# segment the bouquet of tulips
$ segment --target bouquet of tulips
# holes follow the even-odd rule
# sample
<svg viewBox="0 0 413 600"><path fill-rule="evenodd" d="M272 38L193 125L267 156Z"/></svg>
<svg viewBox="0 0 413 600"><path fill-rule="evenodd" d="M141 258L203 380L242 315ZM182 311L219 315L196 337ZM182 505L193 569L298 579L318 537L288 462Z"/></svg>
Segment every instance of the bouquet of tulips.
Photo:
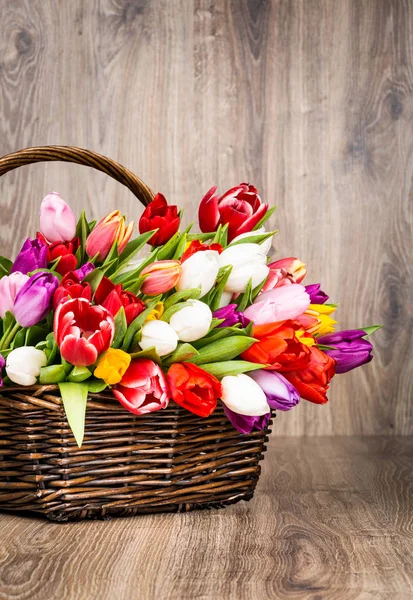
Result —
<svg viewBox="0 0 413 600"><path fill-rule="evenodd" d="M171 205L158 193L139 218L139 235L133 239L134 222L128 224L117 209L98 222L90 222L83 211L78 220L66 202L55 191L44 198L40 210L40 228L35 239L26 239L14 262L0 256L0 386L59 385L65 411L79 447L82 443L88 394L110 389L114 397L127 410L139 416L166 408L171 400L199 417L209 417L221 401L227 418L243 434L265 427L273 410L291 410L302 399L321 404L327 403L326 393L334 373L343 373L372 360L372 345L364 338L378 327L334 332L336 322L332 317L337 305L329 303L319 284L302 285L307 268L298 258L284 258L271 263L267 257L274 233L264 227L274 210L261 201L255 186L243 183L219 197L214 186L199 205L199 225L202 233L192 233L192 225L181 232L181 217L177 206Z"/></svg>

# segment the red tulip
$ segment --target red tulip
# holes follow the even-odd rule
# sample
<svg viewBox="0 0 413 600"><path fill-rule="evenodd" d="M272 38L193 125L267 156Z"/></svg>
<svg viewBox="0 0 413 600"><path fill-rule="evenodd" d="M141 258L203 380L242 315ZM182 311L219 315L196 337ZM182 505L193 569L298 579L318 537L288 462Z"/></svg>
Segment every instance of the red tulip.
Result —
<svg viewBox="0 0 413 600"><path fill-rule="evenodd" d="M54 317L54 334L62 357L68 362L76 366L89 366L96 362L98 356L109 348L113 340L115 332L115 327L113 318L107 310L101 306L92 306L89 301L83 298L79 298L66 301L58 305Z"/></svg>
<svg viewBox="0 0 413 600"><path fill-rule="evenodd" d="M187 248L181 258L181 263L182 263L189 258L194 254L200 251L206 251L211 250L216 251L220 254L223 250L223 246L217 243L213 243L208 245L196 240L190 242Z"/></svg>
<svg viewBox="0 0 413 600"><path fill-rule="evenodd" d="M148 243L154 246L159 246L164 244L178 231L180 223L180 219L177 205L168 205L166 199L162 194L158 193L152 201L145 209L139 221L139 231L142 234L155 229L159 229L150 239Z"/></svg>
<svg viewBox="0 0 413 600"><path fill-rule="evenodd" d="M216 186L210 189L201 201L199 208L199 221L200 227L203 232L209 232L216 231L219 224L223 225L228 223L228 240L230 241L240 234L252 231L268 210L268 205L262 202L255 187L246 183L241 184L229 190L222 196L214 195L217 189Z"/></svg>
<svg viewBox="0 0 413 600"><path fill-rule="evenodd" d="M178 404L189 411L201 417L207 417L213 413L217 404L217 400L221 395L221 384L216 378L199 367L190 363L174 363L169 370L167 376L172 398Z"/></svg>
<svg viewBox="0 0 413 600"><path fill-rule="evenodd" d="M124 306L126 319L128 325L142 312L147 308L143 301L130 292L124 291L122 288L121 284L115 284L109 279L104 277L96 290L94 298L95 303L100 305L107 309L112 316L115 316L123 305Z"/></svg>
<svg viewBox="0 0 413 600"><path fill-rule="evenodd" d="M103 261L107 256L115 240L118 245L118 254L122 252L129 240L133 231L134 223L132 222L125 228L125 219L121 214L119 210L115 210L102 219L94 228L86 240L86 253L91 258L98 255L98 261Z"/></svg>
<svg viewBox="0 0 413 600"><path fill-rule="evenodd" d="M59 262L55 269L60 275L64 275L76 269L78 261L75 254L80 244L79 238L74 238L73 240L64 242L57 242L49 244L45 238L41 233L37 233L37 237L42 243L47 244L48 249L47 254L47 260L49 264L60 258Z"/></svg>
<svg viewBox="0 0 413 600"><path fill-rule="evenodd" d="M113 387L113 393L117 399L126 409L135 414L140 415L157 411L166 408L169 402L169 391L166 379L160 366L148 359L134 359L124 374L120 383Z"/></svg>
<svg viewBox="0 0 413 600"><path fill-rule="evenodd" d="M54 311L60 302L70 299L80 298L84 298L91 302L92 294L92 290L89 283L83 283L75 272L71 271L64 276L53 296L53 306Z"/></svg>
<svg viewBox="0 0 413 600"><path fill-rule="evenodd" d="M334 376L335 372L336 361L315 346L309 347L310 355L310 362L304 369L290 372L283 373L284 377L296 388L302 398L317 404L325 404L328 400L326 395L331 378Z"/></svg>
<svg viewBox="0 0 413 600"><path fill-rule="evenodd" d="M241 355L244 360L262 364L268 364L272 366L268 367L277 371L286 372L305 368L310 360L309 348L300 342L295 332L302 326L298 322L289 320L281 323L270 323L253 327L252 336L259 340Z"/></svg>

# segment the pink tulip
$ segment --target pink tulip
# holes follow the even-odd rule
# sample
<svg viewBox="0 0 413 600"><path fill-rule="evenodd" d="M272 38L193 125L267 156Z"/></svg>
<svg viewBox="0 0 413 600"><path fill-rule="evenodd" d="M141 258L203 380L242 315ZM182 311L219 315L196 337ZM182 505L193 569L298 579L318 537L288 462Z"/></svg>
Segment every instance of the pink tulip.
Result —
<svg viewBox="0 0 413 600"><path fill-rule="evenodd" d="M304 313L308 309L310 302L310 298L303 285L297 284L293 284L284 286L262 293L253 304L244 311L244 316L253 321L255 325L260 325L288 320L295 319Z"/></svg>
<svg viewBox="0 0 413 600"><path fill-rule="evenodd" d="M269 264L268 266L270 270L267 280L261 292L265 292L272 289L293 283L299 283L304 279L306 272L305 264L298 259L293 257L287 257Z"/></svg>
<svg viewBox="0 0 413 600"><path fill-rule="evenodd" d="M75 237L76 231L76 219L74 214L66 202L62 199L58 193L52 192L45 197L41 203L40 216L40 231L50 243L71 241Z"/></svg>
<svg viewBox="0 0 413 600"><path fill-rule="evenodd" d="M4 276L0 281L0 317L4 318L7 312L14 314L14 310L15 300L17 295L21 289L29 279L28 276L19 272L14 272L8 276Z"/></svg>
<svg viewBox="0 0 413 600"><path fill-rule="evenodd" d="M131 363L119 384L115 385L112 389L113 393L122 406L134 414L141 415L157 411L166 408L169 402L169 390L166 378L160 366L148 359L134 359Z"/></svg>
<svg viewBox="0 0 413 600"><path fill-rule="evenodd" d="M102 219L91 232L86 241L86 253L91 258L98 255L98 261L103 261L107 256L114 242L117 241L119 255L123 250L131 237L135 223L132 222L125 228L125 219L121 214L119 210L115 210Z"/></svg>
<svg viewBox="0 0 413 600"><path fill-rule="evenodd" d="M161 260L153 263L146 267L141 273L141 275L146 277L142 284L141 289L143 293L149 296L154 296L165 293L173 288L177 284L181 274L182 268L181 264L179 260Z"/></svg>

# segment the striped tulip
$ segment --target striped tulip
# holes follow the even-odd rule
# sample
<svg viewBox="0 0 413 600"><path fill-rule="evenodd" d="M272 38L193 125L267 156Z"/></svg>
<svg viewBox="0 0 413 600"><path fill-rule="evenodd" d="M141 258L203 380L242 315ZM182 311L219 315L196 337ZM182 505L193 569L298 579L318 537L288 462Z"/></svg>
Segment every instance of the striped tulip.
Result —
<svg viewBox="0 0 413 600"><path fill-rule="evenodd" d="M148 296L154 296L165 293L173 288L177 284L181 274L182 268L180 261L176 260L160 260L149 265L142 271L141 275L146 277L142 284L141 291Z"/></svg>
<svg viewBox="0 0 413 600"><path fill-rule="evenodd" d="M86 241L86 253L91 258L98 255L98 261L103 261L107 256L115 240L118 245L118 249L119 255L123 250L131 237L135 223L131 222L126 228L125 223L125 219L121 214L119 210L115 210L102 219L91 232Z"/></svg>

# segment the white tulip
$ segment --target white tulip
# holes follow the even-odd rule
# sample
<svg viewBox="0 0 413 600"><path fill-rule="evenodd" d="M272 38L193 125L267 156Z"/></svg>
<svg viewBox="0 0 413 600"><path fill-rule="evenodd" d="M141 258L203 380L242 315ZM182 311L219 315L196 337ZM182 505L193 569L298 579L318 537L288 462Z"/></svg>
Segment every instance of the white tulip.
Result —
<svg viewBox="0 0 413 600"><path fill-rule="evenodd" d="M268 404L265 394L259 385L250 377L244 374L239 374L235 376L224 376L221 382L222 388L221 400L233 412L247 416L260 416L269 413L271 409Z"/></svg>
<svg viewBox="0 0 413 600"><path fill-rule="evenodd" d="M241 293L245 291L249 281L251 278L253 288L260 284L268 275L269 269L266 263L267 258L266 254L260 245L251 243L244 243L226 248L219 256L218 262L220 268L229 265L233 267L225 286L225 291L236 293Z"/></svg>
<svg viewBox="0 0 413 600"><path fill-rule="evenodd" d="M158 320L153 320L146 323L142 328L142 335L141 340L139 343L140 347L144 350L154 347L159 357L164 356L172 352L176 349L178 341L178 336L174 329L166 322Z"/></svg>
<svg viewBox="0 0 413 600"><path fill-rule="evenodd" d="M179 281L176 286L177 291L201 287L201 297L208 293L214 285L219 271L219 262L218 264L219 252L212 250L206 250L197 252L191 256L182 263L182 269Z"/></svg>
<svg viewBox="0 0 413 600"><path fill-rule="evenodd" d="M170 324L177 334L180 340L185 342L189 342L197 340L205 336L208 332L210 328L212 320L212 313L208 305L201 301L192 299L187 301L185 306L171 317Z"/></svg>
<svg viewBox="0 0 413 600"><path fill-rule="evenodd" d="M253 231L244 233L237 236L232 240L231 244L237 241L256 235L267 233L264 226L263 226L258 229ZM267 256L270 251L272 245L273 235L266 240L259 244L263 251Z"/></svg>
<svg viewBox="0 0 413 600"><path fill-rule="evenodd" d="M47 365L47 358L44 352L32 346L22 346L11 351L6 360L6 372L11 381L22 386L29 386L37 384L37 378L40 374L40 368Z"/></svg>

